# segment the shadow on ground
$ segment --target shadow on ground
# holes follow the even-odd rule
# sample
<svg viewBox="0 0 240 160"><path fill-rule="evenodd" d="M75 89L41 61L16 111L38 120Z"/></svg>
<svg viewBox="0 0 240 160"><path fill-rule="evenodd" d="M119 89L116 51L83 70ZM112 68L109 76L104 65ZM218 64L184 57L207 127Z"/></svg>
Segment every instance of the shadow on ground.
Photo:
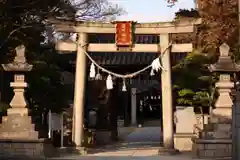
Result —
<svg viewBox="0 0 240 160"><path fill-rule="evenodd" d="M79 160L162 160L158 158L160 157L158 156L153 156L139 157L135 156L137 157L125 156L81 156L83 157L75 156L76 157L72 156L71 157L67 157L57 158L60 159L64 159L68 160L66 159L76 160L74 159ZM176 160L174 159L164 159L163 157L163 160Z"/></svg>
<svg viewBox="0 0 240 160"><path fill-rule="evenodd" d="M140 145L138 142L126 143L128 142L121 142L114 145L110 145L102 147L91 149L88 150L88 154L94 154L103 153L103 154L107 152L127 151L144 150L158 150L163 145L158 142L151 142L143 144L141 141Z"/></svg>
<svg viewBox="0 0 240 160"><path fill-rule="evenodd" d="M100 156L94 156L90 155L92 156L72 156L57 158L53 158L50 160L62 160L60 159L69 160L67 159L76 160L201 160L199 159L195 159L188 156L190 155L186 155L170 156L159 156L155 155L151 156L126 156L122 155L116 156L118 155L110 156L112 155ZM206 159L200 159L203 160L208 160Z"/></svg>

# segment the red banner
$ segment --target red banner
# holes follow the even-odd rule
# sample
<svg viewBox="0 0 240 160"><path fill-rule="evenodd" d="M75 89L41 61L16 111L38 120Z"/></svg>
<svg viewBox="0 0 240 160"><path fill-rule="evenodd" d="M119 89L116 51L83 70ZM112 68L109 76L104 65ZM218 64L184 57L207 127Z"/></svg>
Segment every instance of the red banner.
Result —
<svg viewBox="0 0 240 160"><path fill-rule="evenodd" d="M116 34L115 39L117 47L118 46L132 46L133 42L132 41L132 21L125 21L121 22L116 22Z"/></svg>

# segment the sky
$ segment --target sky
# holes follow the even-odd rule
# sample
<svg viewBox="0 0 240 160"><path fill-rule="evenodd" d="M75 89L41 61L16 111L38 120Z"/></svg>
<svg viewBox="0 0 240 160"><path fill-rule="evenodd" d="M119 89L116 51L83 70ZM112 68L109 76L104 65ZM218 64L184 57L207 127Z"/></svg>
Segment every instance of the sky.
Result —
<svg viewBox="0 0 240 160"><path fill-rule="evenodd" d="M167 0L108 0L111 2L117 4L122 7L124 8L127 13L127 14L121 16L116 19L119 20L131 20L139 22L153 22L166 21L170 21L174 18L175 12L176 12L180 9L184 9L194 8L194 5L193 0L179 0L179 1L176 5L172 7L168 7Z"/></svg>

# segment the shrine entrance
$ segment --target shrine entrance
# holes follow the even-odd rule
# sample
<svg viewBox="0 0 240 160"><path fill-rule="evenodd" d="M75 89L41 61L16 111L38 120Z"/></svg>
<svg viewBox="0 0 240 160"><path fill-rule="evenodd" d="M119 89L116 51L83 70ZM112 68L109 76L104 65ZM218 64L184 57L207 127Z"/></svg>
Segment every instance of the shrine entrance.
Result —
<svg viewBox="0 0 240 160"><path fill-rule="evenodd" d="M90 77L95 77L100 76L96 73L95 68L99 68L103 72L107 73L106 84L106 88L113 91L114 83L113 85L114 77L122 79L122 85L123 83L122 91L127 89L125 84L127 80L131 81L141 73L148 70L151 71L151 76L161 70L161 89L163 132L163 146L167 149L174 149L174 140L173 105L171 69L171 60L170 55L176 53L187 53L192 51L193 47L191 43L177 44L171 43L171 34L186 33L190 33L194 31L194 25L200 23L197 21L185 21L174 23L175 22L155 23L116 22L112 23L85 22L61 21L56 19L50 21L55 29L60 32L67 32L76 33L78 37L76 41L60 41L56 42L56 49L63 52L76 52L76 62L75 85L73 111L73 141L77 147L81 147L83 139L84 109L84 100L86 88L87 66L87 57L91 62ZM102 54L100 53L127 54L134 54L135 56L139 53L151 54L155 52L155 57L153 62L138 71L126 75L124 74L115 73L97 64L93 58L94 54ZM131 93L132 97L131 104L131 123L136 125L136 108L137 104L136 95L137 90L135 88L131 88ZM153 43L138 43L136 37L141 35L154 35L157 40ZM109 42L107 37L102 43L98 43L97 34L107 35L111 34L115 37L113 41ZM95 35L95 39L89 38Z"/></svg>

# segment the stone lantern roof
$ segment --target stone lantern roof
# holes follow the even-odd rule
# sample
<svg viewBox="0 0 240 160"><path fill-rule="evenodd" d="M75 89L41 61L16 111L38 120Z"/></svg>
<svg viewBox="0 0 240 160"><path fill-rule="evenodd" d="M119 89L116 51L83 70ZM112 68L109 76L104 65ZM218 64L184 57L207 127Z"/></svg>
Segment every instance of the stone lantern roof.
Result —
<svg viewBox="0 0 240 160"><path fill-rule="evenodd" d="M25 53L25 46L23 45L19 45L21 46L16 47L16 55L13 62L11 63L6 64L2 64L3 69L6 71L31 71L33 67L33 65L31 65L26 62Z"/></svg>
<svg viewBox="0 0 240 160"><path fill-rule="evenodd" d="M229 54L230 47L225 43L223 44L219 47L220 51L220 55L218 61L216 63L209 66L209 70L212 72L239 72L240 70L240 65L237 64L232 60L230 55Z"/></svg>

